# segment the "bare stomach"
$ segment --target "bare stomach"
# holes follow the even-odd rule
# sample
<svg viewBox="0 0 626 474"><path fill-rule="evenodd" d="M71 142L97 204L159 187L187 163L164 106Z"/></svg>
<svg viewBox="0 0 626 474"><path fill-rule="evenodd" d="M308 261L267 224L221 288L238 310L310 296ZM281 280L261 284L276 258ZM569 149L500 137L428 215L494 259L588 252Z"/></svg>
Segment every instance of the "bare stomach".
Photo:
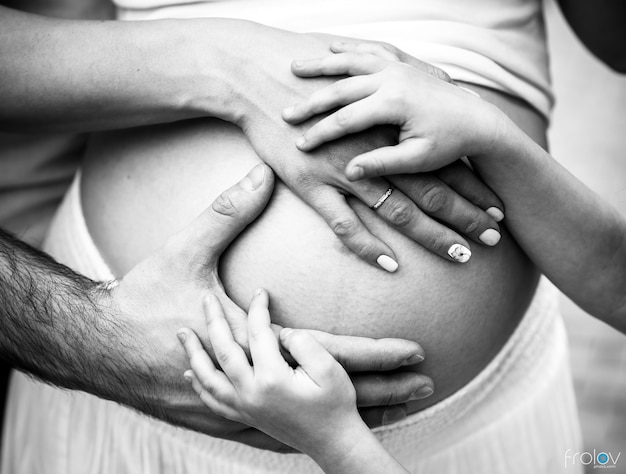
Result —
<svg viewBox="0 0 626 474"><path fill-rule="evenodd" d="M505 228L502 240L495 249L473 245L471 262L461 265L447 262L420 247L368 213L362 213L368 226L394 249L401 265L397 273L391 275L361 261L343 247L321 218L280 182L271 201L263 215L236 240L222 259L220 273L229 296L245 309L256 287L264 287L270 292L273 321L286 326L319 329L335 333L380 337L412 338L425 348L427 359L418 369L435 379L435 396L410 406L413 412L444 398L471 380L493 357L509 337L527 308L537 283L537 273ZM84 165L82 195L87 225L99 249L116 274L121 276L204 210L218 194L239 180L259 159L239 128L217 120L207 119L104 134L94 137ZM541 143L545 143L543 122L533 111L503 95L483 90L481 94L496 102Z"/></svg>

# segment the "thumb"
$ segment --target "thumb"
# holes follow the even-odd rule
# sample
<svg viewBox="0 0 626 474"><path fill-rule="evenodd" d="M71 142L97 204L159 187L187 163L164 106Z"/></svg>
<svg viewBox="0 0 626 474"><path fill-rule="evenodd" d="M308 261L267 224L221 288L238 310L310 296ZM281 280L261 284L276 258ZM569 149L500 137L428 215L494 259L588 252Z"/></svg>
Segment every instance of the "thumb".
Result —
<svg viewBox="0 0 626 474"><path fill-rule="evenodd" d="M272 193L274 181L273 171L266 165L262 163L257 165L240 181L217 197L209 207L203 212L188 226L179 233L176 238L186 251L193 253L197 262L198 252L203 256L201 260L203 265L215 263L221 254L246 226L256 219L266 206Z"/></svg>

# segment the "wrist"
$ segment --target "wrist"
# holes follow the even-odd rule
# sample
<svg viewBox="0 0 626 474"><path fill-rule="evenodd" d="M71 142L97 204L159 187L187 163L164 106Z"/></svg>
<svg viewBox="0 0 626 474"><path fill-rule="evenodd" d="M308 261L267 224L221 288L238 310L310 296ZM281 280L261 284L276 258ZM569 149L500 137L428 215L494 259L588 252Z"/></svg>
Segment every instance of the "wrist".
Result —
<svg viewBox="0 0 626 474"><path fill-rule="evenodd" d="M471 156L474 159L479 159L496 157L500 155L502 146L506 143L506 136L510 133L509 126L510 121L504 112L494 105L487 102L483 102L483 113L479 120L475 121L482 127L475 134L477 141Z"/></svg>
<svg viewBox="0 0 626 474"><path fill-rule="evenodd" d="M350 464L360 446L364 444L370 444L373 435L369 429L362 420L358 416L358 419L350 423L342 423L338 429L320 439L317 443L312 443L313 448L306 452L325 472L331 472L339 466L346 466Z"/></svg>
<svg viewBox="0 0 626 474"><path fill-rule="evenodd" d="M154 411L149 409L150 400L159 396L159 384L155 374L158 372L149 361L150 347L140 343L145 337L141 321L133 319L132 312L126 310L119 297L120 291L116 283L105 282L94 286L89 295L97 309L99 330L94 332L95 338L89 341L84 351L96 375L90 379L92 386L86 390L101 397L114 400L146 412Z"/></svg>
<svg viewBox="0 0 626 474"><path fill-rule="evenodd" d="M250 104L247 98L250 86L246 82L246 75L250 74L245 65L249 63L249 44L243 44L239 38L249 38L251 35L233 35L233 31L240 31L256 24L247 21L226 19L197 19L195 20L169 20L166 26L172 32L164 37L169 45L176 44L177 48L174 54L177 58L185 58L179 65L179 70L167 73L183 76L172 78L176 85L175 101L179 109L196 117L215 117L240 126L245 118L250 115ZM172 67L166 63L164 67Z"/></svg>

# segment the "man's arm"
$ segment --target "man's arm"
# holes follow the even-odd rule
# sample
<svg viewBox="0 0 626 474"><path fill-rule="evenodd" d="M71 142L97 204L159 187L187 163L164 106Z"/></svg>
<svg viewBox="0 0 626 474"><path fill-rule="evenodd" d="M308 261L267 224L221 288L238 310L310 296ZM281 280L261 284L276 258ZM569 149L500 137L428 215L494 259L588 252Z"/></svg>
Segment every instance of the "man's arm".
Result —
<svg viewBox="0 0 626 474"><path fill-rule="evenodd" d="M3 360L10 362L17 368L64 387L97 392L109 399L115 394L115 387L109 381L125 378L124 367L112 368L101 360L102 354L114 354L120 351L113 345L133 331L127 321L115 320L100 307L98 299L105 291L102 286L56 262L49 256L32 248L0 229L0 314L3 329L0 333L0 352Z"/></svg>

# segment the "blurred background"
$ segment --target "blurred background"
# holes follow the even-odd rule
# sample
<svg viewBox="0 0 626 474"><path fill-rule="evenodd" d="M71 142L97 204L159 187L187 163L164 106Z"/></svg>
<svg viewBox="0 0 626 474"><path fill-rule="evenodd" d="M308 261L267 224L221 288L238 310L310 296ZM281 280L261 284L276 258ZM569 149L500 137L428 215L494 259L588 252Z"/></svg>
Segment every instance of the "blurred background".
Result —
<svg viewBox="0 0 626 474"><path fill-rule="evenodd" d="M556 104L549 136L552 155L581 180L626 215L626 76L615 73L595 59L572 33L553 0L546 0L546 12ZM563 296L561 304L569 334L572 368L586 451L623 452L616 468L608 471L615 474L626 474L626 337L604 324L590 317ZM591 463L587 471L597 473Z"/></svg>

